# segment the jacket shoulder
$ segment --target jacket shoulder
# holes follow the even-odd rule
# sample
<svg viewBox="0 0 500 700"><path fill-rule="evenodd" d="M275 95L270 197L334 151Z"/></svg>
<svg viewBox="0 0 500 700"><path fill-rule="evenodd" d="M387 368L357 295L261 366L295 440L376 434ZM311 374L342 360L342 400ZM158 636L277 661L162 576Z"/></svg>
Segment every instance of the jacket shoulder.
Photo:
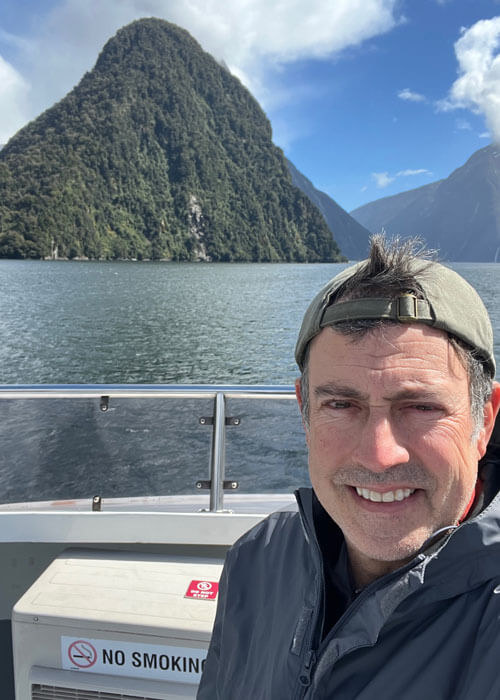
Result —
<svg viewBox="0 0 500 700"><path fill-rule="evenodd" d="M303 530L299 511L278 511L271 514L265 518L235 541L229 551L237 551L238 549L259 546L263 543L270 543L286 537L299 530Z"/></svg>

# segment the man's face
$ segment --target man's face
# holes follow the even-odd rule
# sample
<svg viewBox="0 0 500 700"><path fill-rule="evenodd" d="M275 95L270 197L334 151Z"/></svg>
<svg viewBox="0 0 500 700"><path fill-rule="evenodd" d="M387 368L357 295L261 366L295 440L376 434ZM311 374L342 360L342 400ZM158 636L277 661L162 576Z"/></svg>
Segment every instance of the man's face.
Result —
<svg viewBox="0 0 500 700"><path fill-rule="evenodd" d="M467 373L443 333L424 325L387 325L356 340L327 328L312 341L309 358L309 384L310 418L306 432L311 482L322 505L343 531L355 575L359 579L376 577L410 559L434 531L458 522L471 500L476 482L478 461L484 453L493 426L497 408L488 403L485 426L473 437L475 427L471 415Z"/></svg>

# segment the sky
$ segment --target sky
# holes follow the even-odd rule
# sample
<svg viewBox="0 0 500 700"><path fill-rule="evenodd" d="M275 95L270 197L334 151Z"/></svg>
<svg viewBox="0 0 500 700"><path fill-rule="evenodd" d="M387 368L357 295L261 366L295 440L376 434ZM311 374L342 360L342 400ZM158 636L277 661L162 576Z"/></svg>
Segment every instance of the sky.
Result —
<svg viewBox="0 0 500 700"><path fill-rule="evenodd" d="M93 66L101 49L120 27L142 17L160 17L187 29L205 50L224 63L247 86L266 113L272 125L274 142L310 181L348 211L376 199L421 186L448 176L477 150L491 143L500 143L500 0L288 0L51 0L2 0L0 6L0 144L6 143L17 130L66 95Z"/></svg>

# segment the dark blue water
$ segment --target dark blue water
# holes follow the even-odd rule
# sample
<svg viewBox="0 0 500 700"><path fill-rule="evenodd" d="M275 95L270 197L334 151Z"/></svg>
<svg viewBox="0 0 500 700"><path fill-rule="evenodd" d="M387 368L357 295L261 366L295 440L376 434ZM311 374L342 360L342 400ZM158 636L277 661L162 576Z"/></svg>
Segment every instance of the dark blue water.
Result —
<svg viewBox="0 0 500 700"><path fill-rule="evenodd" d="M254 264L169 264L156 263L0 261L0 383L181 383L292 384L297 373L292 355L304 309L321 286L345 266L333 264L305 265ZM0 401L0 480L3 502L30 500L163 494L193 492L195 480L207 478L211 428L200 426L197 418L211 414L211 404L199 401L143 400L112 400L109 412L100 412L97 400ZM242 417L241 426L228 428L227 477L238 480L243 491L288 491L307 482L306 458L299 413L293 402L232 401L228 413ZM496 336L495 355L500 362L500 264L454 264L455 268L478 289L490 313Z"/></svg>

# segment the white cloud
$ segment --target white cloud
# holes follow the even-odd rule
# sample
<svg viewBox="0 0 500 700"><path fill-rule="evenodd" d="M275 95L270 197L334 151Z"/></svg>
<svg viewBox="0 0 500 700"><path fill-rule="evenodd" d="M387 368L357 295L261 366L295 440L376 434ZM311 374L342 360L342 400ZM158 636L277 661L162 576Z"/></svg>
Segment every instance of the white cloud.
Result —
<svg viewBox="0 0 500 700"><path fill-rule="evenodd" d="M486 20L481 20L469 28L462 30L462 35L455 45L455 52L459 67L459 76L452 86L446 99L442 100L438 103L438 109L445 111L458 108L468 108L485 116L487 124L495 140L500 143L500 17L496 17Z"/></svg>
<svg viewBox="0 0 500 700"><path fill-rule="evenodd" d="M384 188L393 182L398 178L405 177L410 177L422 175L432 176L432 172L427 169L405 169L391 175L387 171L383 172L372 172L372 178L375 182L378 188Z"/></svg>
<svg viewBox="0 0 500 700"><path fill-rule="evenodd" d="M432 175L432 172L426 169L405 169L407 170L400 171L395 175L398 177L402 177L422 175L423 174L428 175Z"/></svg>
<svg viewBox="0 0 500 700"><path fill-rule="evenodd" d="M426 102L426 97L419 93L411 91L409 88L405 88L398 93L398 97L403 100L407 101L418 102Z"/></svg>
<svg viewBox="0 0 500 700"><path fill-rule="evenodd" d="M241 79L265 107L277 98L286 99L288 95L279 93L275 84L280 65L304 58L322 58L335 55L372 37L390 30L398 23L395 14L398 0L326 0L289 0L285 3L266 0L233 0L225 4L217 0L88 0L60 0L38 26L37 35L29 37L29 47L23 55L24 75L32 87L31 100L32 116L64 96L93 65L102 46L121 26L141 17L154 16L171 21L187 29L203 47L218 59L223 59L233 73ZM0 112L11 108L11 102L3 98L0 102Z"/></svg>
<svg viewBox="0 0 500 700"><path fill-rule="evenodd" d="M491 137L491 135L489 131L484 131L486 132L482 132L477 136L482 139L490 139Z"/></svg>
<svg viewBox="0 0 500 700"><path fill-rule="evenodd" d="M392 28L396 24L392 13L396 0L338 0L334 3L324 0L311 0L305 4L302 0L289 0L285 3L266 0L234 0L230 3L222 3L218 0L165 1L161 0L129 0L138 8L145 5L157 15L177 22L193 33L207 50L216 55L224 56L230 68L234 67L244 71L253 66L263 57L272 58L279 62L286 62L307 57L323 58Z"/></svg>
<svg viewBox="0 0 500 700"><path fill-rule="evenodd" d="M0 144L6 143L10 136L23 126L27 119L27 109L26 100L29 88L27 84L19 73L7 62L0 55L0 105L9 105L8 109L0 109Z"/></svg>
<svg viewBox="0 0 500 700"><path fill-rule="evenodd" d="M392 182L395 180L395 177L391 177L388 172L373 172L372 177L375 181L377 188L384 188L388 186Z"/></svg>

